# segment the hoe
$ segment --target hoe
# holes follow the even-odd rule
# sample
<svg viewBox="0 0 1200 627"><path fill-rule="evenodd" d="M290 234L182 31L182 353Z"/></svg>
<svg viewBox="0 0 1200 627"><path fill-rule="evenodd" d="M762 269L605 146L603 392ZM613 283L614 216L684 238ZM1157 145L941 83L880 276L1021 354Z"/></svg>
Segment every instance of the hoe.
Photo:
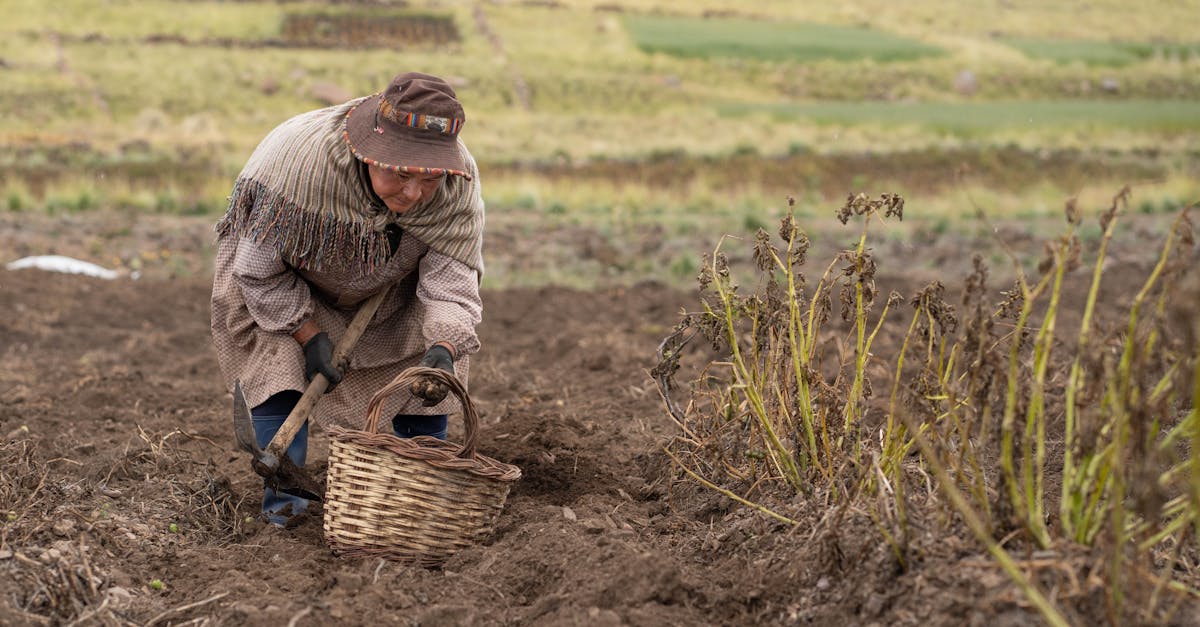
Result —
<svg viewBox="0 0 1200 627"><path fill-rule="evenodd" d="M252 455L251 465L266 481L267 485L275 490L311 500L323 500L324 487L289 458L286 452L297 433L309 418L317 402L329 386L329 380L319 372L312 379L298 402L264 451L256 443L251 415L239 382L235 382L233 397L233 430L239 446ZM344 368L349 354L353 349L388 291L383 290L368 299L358 310L334 352L333 361L339 368Z"/></svg>

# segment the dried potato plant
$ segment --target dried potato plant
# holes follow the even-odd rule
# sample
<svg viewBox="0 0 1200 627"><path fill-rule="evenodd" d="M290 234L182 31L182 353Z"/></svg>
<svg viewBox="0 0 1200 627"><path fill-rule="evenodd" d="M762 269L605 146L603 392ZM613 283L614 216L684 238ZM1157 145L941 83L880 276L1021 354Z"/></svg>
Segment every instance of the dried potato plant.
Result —
<svg viewBox="0 0 1200 627"><path fill-rule="evenodd" d="M758 289L746 294L735 282L722 242L706 260L700 275L701 311L687 314L660 346L655 376L679 432L666 450L684 472L703 484L787 523L797 522L763 504L767 486L779 486L816 504L866 510L904 568L909 551L910 493L918 492L958 515L944 520L967 526L1050 624L1066 624L1073 590L1046 594L1009 553L1016 547L1047 552L1085 546L1100 550L1094 568L1103 583L1106 618L1112 623L1168 620L1181 595L1199 596L1193 568L1200 559L1200 465L1191 453L1200 443L1198 345L1195 321L1178 304L1195 281L1191 222L1186 210L1177 218L1150 273L1126 307L1097 308L1109 246L1130 191L1123 189L1099 218L1103 236L1086 252L1077 232L1085 217L1074 201L1066 203L1066 232L1047 243L1044 259L1028 275L1014 256L1015 284L993 297L989 292L987 266L976 256L958 309L947 302L945 287L936 281L908 299L912 314L896 354L880 356L871 350L886 318L906 300L896 293L882 301L875 285L876 262L866 244L870 224L902 215L904 199L888 193L877 199L853 194L836 214L841 222L863 221L857 247L840 253L813 283L803 273L810 242L790 213L782 220L778 245L761 229L753 243ZM718 356L704 364L686 392L674 379L689 339L706 338ZM1091 276L1083 303L1063 302L1066 277L1082 270ZM870 380L880 362L894 364L887 384ZM1063 333L1065 310L1082 305L1069 335ZM829 325L836 299L845 326ZM871 401L876 388L888 390L888 398ZM934 493L921 478L931 476Z"/></svg>

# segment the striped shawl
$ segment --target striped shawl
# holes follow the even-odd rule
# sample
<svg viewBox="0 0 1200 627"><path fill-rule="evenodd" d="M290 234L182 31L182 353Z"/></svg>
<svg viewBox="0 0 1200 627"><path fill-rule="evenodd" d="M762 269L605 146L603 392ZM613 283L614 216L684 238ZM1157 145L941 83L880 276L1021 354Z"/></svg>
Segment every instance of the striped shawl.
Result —
<svg viewBox="0 0 1200 627"><path fill-rule="evenodd" d="M471 179L449 175L435 194L401 215L389 211L374 199L360 166L342 137L346 114L363 99L358 99L344 104L305 113L289 119L267 135L252 154L235 183L226 214L214 227L220 236L232 234L275 246L284 260L295 268L318 271L357 267L365 275L386 262L390 253L385 227L392 222L434 250L461 262L483 274L482 247L484 213L476 163L460 140Z"/></svg>

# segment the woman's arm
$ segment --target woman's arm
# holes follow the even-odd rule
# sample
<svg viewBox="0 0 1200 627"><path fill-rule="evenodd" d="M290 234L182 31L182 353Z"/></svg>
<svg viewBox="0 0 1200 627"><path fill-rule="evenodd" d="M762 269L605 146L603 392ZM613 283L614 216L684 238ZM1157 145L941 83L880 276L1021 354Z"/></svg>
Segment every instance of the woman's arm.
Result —
<svg viewBox="0 0 1200 627"><path fill-rule="evenodd" d="M284 263L277 251L271 246L261 244L250 238L240 238L235 256L232 271L235 281L241 288L245 302L252 318L264 331L293 334L303 334L306 329L310 332L306 338L295 338L302 344L319 330L309 318L312 314L312 299L308 285L300 276Z"/></svg>
<svg viewBox="0 0 1200 627"><path fill-rule="evenodd" d="M419 278L416 293L425 310L422 330L427 348L435 344L447 345L455 360L477 351L480 345L475 328L482 318L482 304L479 292L479 274L467 265L452 258L430 250L421 260L419 266Z"/></svg>

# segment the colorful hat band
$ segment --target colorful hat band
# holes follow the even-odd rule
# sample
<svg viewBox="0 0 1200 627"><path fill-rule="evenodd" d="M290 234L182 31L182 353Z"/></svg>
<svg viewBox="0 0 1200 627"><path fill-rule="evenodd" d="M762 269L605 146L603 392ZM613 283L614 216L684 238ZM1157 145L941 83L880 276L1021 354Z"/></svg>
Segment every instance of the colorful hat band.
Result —
<svg viewBox="0 0 1200 627"><path fill-rule="evenodd" d="M389 164L367 157L359 151L351 140L349 122L352 114L358 108L356 104L346 115L343 124L343 140L356 158L370 165L393 172L404 172L412 174L422 174L439 175L443 174L456 175L471 181L472 177L467 171L457 169L421 166L408 166ZM376 126L376 131L382 134L382 130ZM376 121L380 112L376 109Z"/></svg>
<svg viewBox="0 0 1200 627"><path fill-rule="evenodd" d="M381 97L376 117L375 132L384 133L377 120L380 116L402 126L413 128L435 131L446 135L455 136L465 122L461 119L435 116L397 110L390 102Z"/></svg>

